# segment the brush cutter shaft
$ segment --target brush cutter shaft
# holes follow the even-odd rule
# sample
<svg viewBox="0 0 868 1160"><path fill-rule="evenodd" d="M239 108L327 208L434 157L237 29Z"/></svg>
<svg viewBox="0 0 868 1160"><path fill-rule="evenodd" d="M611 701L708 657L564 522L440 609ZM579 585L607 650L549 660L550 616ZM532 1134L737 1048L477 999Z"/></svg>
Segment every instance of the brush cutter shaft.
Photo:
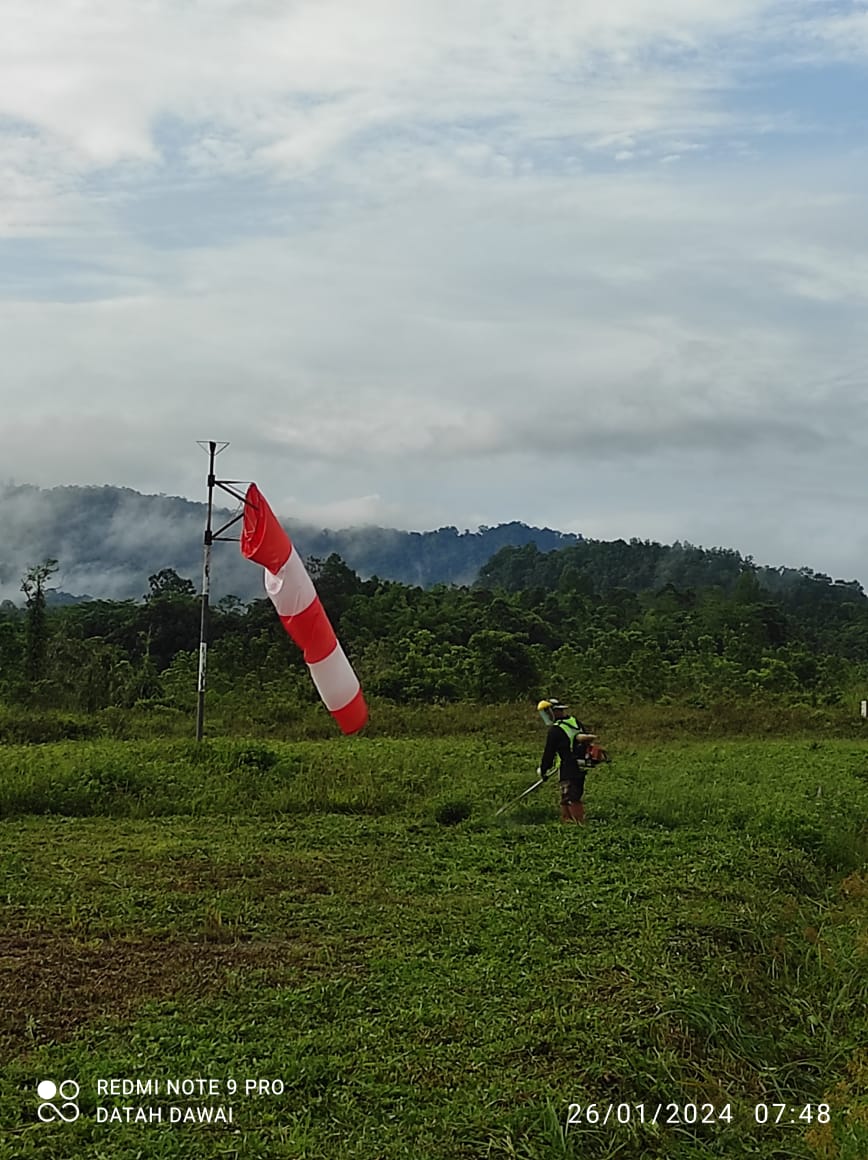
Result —
<svg viewBox="0 0 868 1160"><path fill-rule="evenodd" d="M519 797L508 803L496 812L495 816L498 816L511 806L516 804L534 790L544 783L545 779L541 777L540 779L520 794Z"/></svg>

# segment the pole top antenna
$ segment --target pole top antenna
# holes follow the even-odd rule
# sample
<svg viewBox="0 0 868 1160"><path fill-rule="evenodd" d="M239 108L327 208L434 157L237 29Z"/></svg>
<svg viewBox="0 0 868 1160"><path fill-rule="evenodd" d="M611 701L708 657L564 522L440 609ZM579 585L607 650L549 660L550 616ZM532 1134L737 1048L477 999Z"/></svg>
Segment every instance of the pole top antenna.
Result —
<svg viewBox="0 0 868 1160"><path fill-rule="evenodd" d="M230 445L229 441L212 441L196 440L197 444L208 454L212 451L216 454L220 453Z"/></svg>

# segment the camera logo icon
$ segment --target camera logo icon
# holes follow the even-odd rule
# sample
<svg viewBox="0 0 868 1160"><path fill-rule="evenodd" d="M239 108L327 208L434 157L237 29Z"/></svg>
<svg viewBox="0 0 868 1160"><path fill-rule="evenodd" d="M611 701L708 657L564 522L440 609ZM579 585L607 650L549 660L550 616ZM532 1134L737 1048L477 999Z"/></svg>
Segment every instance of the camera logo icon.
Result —
<svg viewBox="0 0 868 1160"><path fill-rule="evenodd" d="M80 1086L75 1080L65 1080L57 1084L51 1080L42 1080L37 1087L37 1094L41 1102L37 1109L38 1118L45 1123L60 1121L68 1123L74 1122L79 1118L80 1112L77 1102ZM52 1102L59 1099L59 1103Z"/></svg>

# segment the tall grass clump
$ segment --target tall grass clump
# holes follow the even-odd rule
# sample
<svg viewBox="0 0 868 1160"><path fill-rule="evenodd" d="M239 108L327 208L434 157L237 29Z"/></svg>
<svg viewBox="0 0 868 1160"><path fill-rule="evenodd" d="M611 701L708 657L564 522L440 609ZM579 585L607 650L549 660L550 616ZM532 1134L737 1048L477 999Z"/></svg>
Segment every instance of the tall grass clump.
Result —
<svg viewBox="0 0 868 1160"><path fill-rule="evenodd" d="M456 825L470 817L472 813L472 804L465 799L448 798L439 802L435 805L434 814L435 820L442 826L449 826Z"/></svg>
<svg viewBox="0 0 868 1160"><path fill-rule="evenodd" d="M379 815L423 812L438 793L470 790L469 799L485 794L479 783L496 764L489 749L476 743L434 738L426 744L422 762L416 749L402 741L341 738L331 742L270 742L215 739L198 744L193 741L132 741L102 740L34 746L9 746L0 750L0 817L43 813L74 816L250 815L332 813Z"/></svg>
<svg viewBox="0 0 868 1160"><path fill-rule="evenodd" d="M604 814L672 830L706 827L753 836L786 848L801 850L830 869L855 869L868 857L868 832L865 825L864 752L843 741L824 743L774 742L685 743L622 751L613 767L592 773L588 783Z"/></svg>
<svg viewBox="0 0 868 1160"><path fill-rule="evenodd" d="M39 744L96 737L100 732L99 723L91 718L47 710L41 711L5 708L0 705L0 745Z"/></svg>

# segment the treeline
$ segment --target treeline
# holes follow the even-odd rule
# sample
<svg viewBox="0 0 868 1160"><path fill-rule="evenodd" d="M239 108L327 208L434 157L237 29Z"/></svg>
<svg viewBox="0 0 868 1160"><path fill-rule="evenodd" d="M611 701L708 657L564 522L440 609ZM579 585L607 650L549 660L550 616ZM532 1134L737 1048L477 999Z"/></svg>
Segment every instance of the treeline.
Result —
<svg viewBox="0 0 868 1160"><path fill-rule="evenodd" d="M701 707L747 700L823 706L861 697L868 686L868 599L857 582L840 583L807 571L760 568L736 552L620 541L588 542L545 554L533 546L503 549L490 560L473 586L418 587L374 578L363 580L336 555L307 561L324 604L367 694L402 704L535 700L542 690L598 703L677 702ZM47 560L24 577L26 607L0 606L0 697L6 705L93 713L110 707L189 712L195 703L200 607L193 583L168 568L152 575L143 599L47 607L45 597L55 564ZM208 684L211 703L257 720L277 719L317 700L300 653L285 634L267 599L243 602L230 595L211 608Z"/></svg>

